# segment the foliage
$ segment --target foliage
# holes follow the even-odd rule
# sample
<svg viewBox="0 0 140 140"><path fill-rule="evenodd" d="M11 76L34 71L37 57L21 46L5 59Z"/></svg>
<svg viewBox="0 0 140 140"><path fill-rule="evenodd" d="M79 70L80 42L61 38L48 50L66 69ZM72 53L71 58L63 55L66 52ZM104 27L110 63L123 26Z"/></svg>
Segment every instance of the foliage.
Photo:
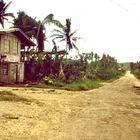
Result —
<svg viewBox="0 0 140 140"><path fill-rule="evenodd" d="M103 56L99 59L94 59L95 56L92 51L92 53L86 53L80 54L78 59L68 59L66 60L59 57L52 57L52 55L48 54L38 53L38 55L32 55L30 61L26 62L25 65L25 72L26 80L35 81L41 81L49 85L57 85L56 83L60 82L68 84L71 84L80 81L86 81L90 80L94 81L99 80L106 80L113 79L124 73L124 71L119 69L117 61L115 59L108 55L103 54ZM62 78L60 75L60 65L62 71L64 75Z"/></svg>
<svg viewBox="0 0 140 140"><path fill-rule="evenodd" d="M140 62L136 62L138 63L131 63L130 65L131 71L139 80L140 78Z"/></svg>
<svg viewBox="0 0 140 140"><path fill-rule="evenodd" d="M117 60L116 60L112 57L108 55L104 54L103 54L98 67L96 70L97 74L97 77L102 80L108 80L118 76L119 75L123 72L123 70L119 70L119 66L118 65Z"/></svg>
<svg viewBox="0 0 140 140"><path fill-rule="evenodd" d="M4 101L13 102L25 102L25 103L29 102L29 100L20 96L19 96L15 94L10 91L0 91L0 101Z"/></svg>
<svg viewBox="0 0 140 140"><path fill-rule="evenodd" d="M128 71L129 70L130 72L130 64L132 63L128 62L124 62L126 63L119 63L120 70L121 69L122 69L126 71Z"/></svg>
<svg viewBox="0 0 140 140"><path fill-rule="evenodd" d="M56 80L52 86L52 84L48 84L40 83L37 85L36 86L36 87L41 88L49 88L60 89L74 91L89 90L95 88L97 88L101 86L101 81L97 81L85 80L87 81L83 80L78 81L71 83L67 84L60 81L58 81Z"/></svg>
<svg viewBox="0 0 140 140"><path fill-rule="evenodd" d="M57 29L53 30L54 34L50 37L53 37L53 40L58 39L61 41L59 42L64 41L66 42L66 51L70 50L74 48L78 51L79 51L79 50L76 45L75 43L76 43L79 38L80 40L80 37L73 37L73 35L78 31L76 30L73 32L71 32L71 19L66 19L66 23L67 24L63 25L59 22L60 25L62 26L58 26L61 28L59 29Z"/></svg>
<svg viewBox="0 0 140 140"><path fill-rule="evenodd" d="M54 78L58 78L60 74L61 69L62 57L64 56L58 56L52 57L52 55L47 53L47 52L45 53L41 52L39 53L33 53L29 54L29 60L25 62L25 75L26 81L40 81L43 77L48 76L50 76ZM57 54L52 54L55 55Z"/></svg>
<svg viewBox="0 0 140 140"><path fill-rule="evenodd" d="M66 19L66 23L64 25L59 21L54 19L54 15L50 14L45 17L43 21L37 21L36 19L29 16L24 12L20 11L17 18L14 21L14 27L17 27L24 31L26 35L27 35L31 38L33 37L37 39L38 50L37 52L32 49L28 52L28 59L25 63L25 81L38 82L44 84L47 86L59 87L63 87L65 89L81 90L85 90L90 89L99 85L97 81L103 80L107 80L115 78L122 74L124 72L118 64L116 59L108 55L104 54L100 57L97 53L89 52L91 53L86 53L78 54L76 59L64 59L63 57L68 54L66 53L70 50L74 48L79 52L79 50L75 43L76 43L78 39L82 39L79 37L75 37L76 30L72 32L71 29L71 19ZM52 31L54 34L50 37L54 37L52 41L54 46L51 53L47 52L43 52L44 48L45 32L46 31L45 26L47 24L54 24L59 28ZM57 45L55 41L57 39L66 42L66 52L60 55L58 52Z"/></svg>
<svg viewBox="0 0 140 140"><path fill-rule="evenodd" d="M54 15L53 14L49 14L49 15L45 17L43 21L37 21L36 18L33 18L28 15L24 12L23 11L19 11L18 13L18 17L16 18L15 19L13 24L15 25L13 26L19 28L24 31L24 33L30 37L30 38L34 37L37 41L37 46L39 51L43 51L44 49L44 41L46 40L45 31L46 31L45 29L45 25L48 24L53 24L57 26L60 26L58 21L54 19Z"/></svg>
<svg viewBox="0 0 140 140"><path fill-rule="evenodd" d="M54 84L54 80L51 80L53 79L47 76L46 76L42 78L44 79L42 80L46 83L45 84L53 85Z"/></svg>
<svg viewBox="0 0 140 140"><path fill-rule="evenodd" d="M27 36L31 38L32 37L36 37L37 31L38 23L35 18L33 18L28 15L23 11L19 11L18 14L18 16L14 19L14 23L13 24L15 28L20 28Z"/></svg>
<svg viewBox="0 0 140 140"><path fill-rule="evenodd" d="M85 90L89 90L95 88L97 88L101 86L100 81L95 80L97 81L87 80L81 80L76 82L75 82L68 84L67 84L63 87L65 90L78 91Z"/></svg>
<svg viewBox="0 0 140 140"><path fill-rule="evenodd" d="M13 17L14 19L14 17L13 13L6 13L6 12L12 1L7 4L2 0L0 2L0 23L4 29L4 20L8 20L7 17Z"/></svg>
<svg viewBox="0 0 140 140"><path fill-rule="evenodd" d="M60 22L54 19L54 15L52 14L50 14L44 18L43 21L38 21L37 33L36 36L38 44L39 51L43 51L44 49L44 40L46 40L45 33L44 34L45 30L45 25L49 24L53 24L59 27L61 27L61 24L59 23Z"/></svg>
<svg viewBox="0 0 140 140"><path fill-rule="evenodd" d="M134 70L134 75L135 73L136 77L140 79L140 68L138 68Z"/></svg>

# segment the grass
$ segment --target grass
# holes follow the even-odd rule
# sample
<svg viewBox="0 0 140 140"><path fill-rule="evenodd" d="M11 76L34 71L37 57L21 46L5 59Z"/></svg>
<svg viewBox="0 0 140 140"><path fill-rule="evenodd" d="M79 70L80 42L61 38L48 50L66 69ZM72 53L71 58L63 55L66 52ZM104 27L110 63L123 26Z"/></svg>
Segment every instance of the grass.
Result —
<svg viewBox="0 0 140 140"><path fill-rule="evenodd" d="M109 83L113 82L118 79L124 76L126 73L124 73L126 72L122 73L119 75L115 77L110 78L112 79L107 80L103 80L103 82L105 82Z"/></svg>
<svg viewBox="0 0 140 140"><path fill-rule="evenodd" d="M104 80L104 82L111 83L118 79L122 77L123 75L119 76L108 80Z"/></svg>
<svg viewBox="0 0 140 140"><path fill-rule="evenodd" d="M0 101L16 102L19 102L29 105L32 103L34 103L40 106L44 105L42 104L44 103L39 102L38 100L32 99L28 99L17 95L13 93L11 92L13 91L0 91Z"/></svg>
<svg viewBox="0 0 140 140"><path fill-rule="evenodd" d="M55 82L56 83L51 85L51 84L40 83L34 87L41 88L56 89L60 89L72 91L82 91L94 89L99 87L103 85L101 83L105 82L110 83L118 79L123 76L124 76L125 73L123 73L115 77L110 78L112 79L106 80L82 80L76 81L72 83L70 83L68 84L57 81Z"/></svg>
<svg viewBox="0 0 140 140"><path fill-rule="evenodd" d="M0 101L4 101L15 102L23 102L27 103L30 102L28 99L24 98L12 93L11 91L0 91Z"/></svg>
<svg viewBox="0 0 140 140"><path fill-rule="evenodd" d="M101 85L101 81L96 81L86 80L82 80L80 81L75 82L68 84L60 83L57 85L58 84L52 85L48 85L41 83L37 85L36 86L36 87L41 88L47 88L60 89L72 91L77 91L88 90L100 87Z"/></svg>
<svg viewBox="0 0 140 140"><path fill-rule="evenodd" d="M100 87L101 86L101 82L100 81L96 81L86 80L87 81L82 80L82 81L75 82L70 84L66 84L63 88L66 90L75 91L88 90Z"/></svg>

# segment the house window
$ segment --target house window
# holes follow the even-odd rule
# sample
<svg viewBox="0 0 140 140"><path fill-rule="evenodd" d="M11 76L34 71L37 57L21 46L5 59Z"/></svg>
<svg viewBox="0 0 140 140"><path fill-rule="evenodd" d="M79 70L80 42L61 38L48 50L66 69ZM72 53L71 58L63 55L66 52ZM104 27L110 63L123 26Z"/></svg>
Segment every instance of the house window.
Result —
<svg viewBox="0 0 140 140"><path fill-rule="evenodd" d="M11 41L9 39L9 52L11 55Z"/></svg>
<svg viewBox="0 0 140 140"><path fill-rule="evenodd" d="M2 65L2 74L4 75L8 75L8 65L4 64L6 65Z"/></svg>
<svg viewBox="0 0 140 140"><path fill-rule="evenodd" d="M15 41L14 39L12 44L14 45L12 45L13 49L13 54L16 54L16 49L15 45Z"/></svg>
<svg viewBox="0 0 140 140"><path fill-rule="evenodd" d="M10 53L10 49L9 42L7 39L4 39L4 52L6 53Z"/></svg>
<svg viewBox="0 0 140 140"><path fill-rule="evenodd" d="M13 41L13 54L17 55L17 43L15 39Z"/></svg>
<svg viewBox="0 0 140 140"><path fill-rule="evenodd" d="M14 54L18 55L19 53L19 43L15 41L13 43L13 54Z"/></svg>
<svg viewBox="0 0 140 140"><path fill-rule="evenodd" d="M17 54L19 54L19 46L18 41L16 46L17 48Z"/></svg>

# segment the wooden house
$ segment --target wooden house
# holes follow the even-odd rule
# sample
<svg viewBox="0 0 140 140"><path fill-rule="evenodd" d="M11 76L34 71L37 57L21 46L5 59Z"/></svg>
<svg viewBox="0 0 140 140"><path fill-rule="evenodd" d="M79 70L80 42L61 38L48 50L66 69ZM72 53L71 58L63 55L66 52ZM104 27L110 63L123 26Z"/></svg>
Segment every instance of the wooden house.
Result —
<svg viewBox="0 0 140 140"><path fill-rule="evenodd" d="M0 83L8 83L23 82L24 80L24 62L21 62L21 52L20 54L21 48L23 49L26 46L35 46L35 44L26 36L24 32L17 28L10 28L8 29L0 29Z"/></svg>

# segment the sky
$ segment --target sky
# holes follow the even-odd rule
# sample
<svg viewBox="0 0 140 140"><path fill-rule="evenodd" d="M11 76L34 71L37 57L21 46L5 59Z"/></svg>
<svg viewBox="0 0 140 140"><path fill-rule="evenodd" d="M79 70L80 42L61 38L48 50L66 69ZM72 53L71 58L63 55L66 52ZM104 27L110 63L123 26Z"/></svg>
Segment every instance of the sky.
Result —
<svg viewBox="0 0 140 140"><path fill-rule="evenodd" d="M140 0L41 0L37 1L33 0L13 0L13 1L8 10L8 12L12 12L16 14L19 10L24 11L29 15L35 17L39 20L43 20L45 17L51 13L53 13L55 18L59 20L64 24L66 18L71 18L72 26L72 30L78 29L78 33L74 35L84 38L78 42L77 41L77 46L80 50L80 52L91 52L98 53L100 56L104 53L108 54L116 58L120 62L135 62L140 60ZM45 43L46 49L51 47L51 43ZM7 3L11 0L5 0Z"/></svg>

